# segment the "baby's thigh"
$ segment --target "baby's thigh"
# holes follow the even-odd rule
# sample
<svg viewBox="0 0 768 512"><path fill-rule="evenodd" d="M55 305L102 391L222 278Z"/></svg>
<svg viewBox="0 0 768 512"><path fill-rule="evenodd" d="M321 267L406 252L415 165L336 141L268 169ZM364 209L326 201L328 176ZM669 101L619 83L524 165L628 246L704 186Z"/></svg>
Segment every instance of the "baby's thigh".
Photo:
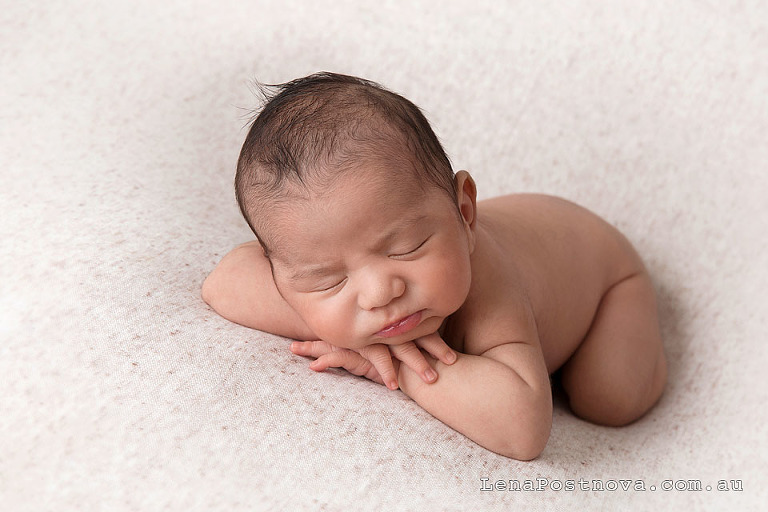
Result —
<svg viewBox="0 0 768 512"><path fill-rule="evenodd" d="M583 342L562 368L562 385L569 397L570 405L575 414L595 423L618 426L632 422L642 416L660 398L666 379L666 364L659 327L655 293L648 275L642 272L621 281L608 290L602 299L591 327Z"/></svg>

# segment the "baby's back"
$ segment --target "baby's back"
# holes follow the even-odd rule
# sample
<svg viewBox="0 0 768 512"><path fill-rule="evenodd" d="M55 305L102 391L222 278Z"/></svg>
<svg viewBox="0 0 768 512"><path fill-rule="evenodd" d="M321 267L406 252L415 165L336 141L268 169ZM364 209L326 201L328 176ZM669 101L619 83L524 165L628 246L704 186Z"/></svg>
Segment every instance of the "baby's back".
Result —
<svg viewBox="0 0 768 512"><path fill-rule="evenodd" d="M498 266L505 270L496 273L495 278L504 286L523 288L531 303L547 367L550 372L558 368L568 359L587 333L603 296L610 287L629 276L643 270L642 262L626 238L608 223L584 208L562 199L546 195L518 194L489 199L478 204L478 221L487 231L496 243L497 253L508 260Z"/></svg>

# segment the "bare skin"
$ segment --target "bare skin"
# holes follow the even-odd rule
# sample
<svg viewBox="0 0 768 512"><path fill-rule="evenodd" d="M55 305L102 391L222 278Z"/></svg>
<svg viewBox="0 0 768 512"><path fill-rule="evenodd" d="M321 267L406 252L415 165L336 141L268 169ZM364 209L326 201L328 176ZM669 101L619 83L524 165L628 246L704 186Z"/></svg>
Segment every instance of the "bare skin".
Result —
<svg viewBox="0 0 768 512"><path fill-rule="evenodd" d="M618 231L592 213L565 200L543 195L510 195L477 203L474 183L466 172L457 173L458 198L456 205L441 189L424 190L407 178L381 178L383 164L370 166L356 176L342 179L333 192L304 197L273 226L282 237L267 259L258 243L243 244L226 256L204 283L203 298L224 317L247 326L299 340L290 346L295 353L314 357L313 370L339 366L382 383L395 379L400 388L431 414L488 449L522 461L537 457L544 448L551 428L552 404L549 376L559 370L574 414L596 423L617 426L639 419L660 397L666 378L666 364L659 332L654 291L643 264L631 245Z"/></svg>

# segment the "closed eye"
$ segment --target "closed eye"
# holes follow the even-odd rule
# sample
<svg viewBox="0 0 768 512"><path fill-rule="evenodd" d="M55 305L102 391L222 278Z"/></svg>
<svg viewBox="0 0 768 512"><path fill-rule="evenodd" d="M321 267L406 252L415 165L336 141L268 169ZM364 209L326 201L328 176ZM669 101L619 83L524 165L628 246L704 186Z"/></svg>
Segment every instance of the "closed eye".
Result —
<svg viewBox="0 0 768 512"><path fill-rule="evenodd" d="M392 255L392 257L398 258L412 255L415 253L424 246L431 237L431 235L428 237L422 242L413 249L404 253L403 253Z"/></svg>
<svg viewBox="0 0 768 512"><path fill-rule="evenodd" d="M332 285L327 287L321 288L314 290L316 292L326 292L331 291L340 287L341 287L342 284L346 282L347 278L346 277Z"/></svg>

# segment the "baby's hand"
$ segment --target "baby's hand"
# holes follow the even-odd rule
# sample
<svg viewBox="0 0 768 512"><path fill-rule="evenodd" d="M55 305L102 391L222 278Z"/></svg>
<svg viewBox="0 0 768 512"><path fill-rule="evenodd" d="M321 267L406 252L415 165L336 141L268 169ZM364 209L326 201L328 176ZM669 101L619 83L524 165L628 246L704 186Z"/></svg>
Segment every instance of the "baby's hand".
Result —
<svg viewBox="0 0 768 512"><path fill-rule="evenodd" d="M448 365L453 364L457 358L456 354L445 342L439 334L437 332L413 341L397 345L385 345L396 359L395 362L400 361L421 376L422 380L428 383L434 383L438 377L436 372L427 361L422 350ZM396 389L398 385L396 379L399 363L397 369L388 364L392 361L387 361L382 359L381 366L376 365L376 361L372 361L380 373L392 371L393 385L389 389ZM377 347L380 345L373 345L366 348Z"/></svg>
<svg viewBox="0 0 768 512"><path fill-rule="evenodd" d="M310 365L311 369L319 372L332 367L344 368L352 374L365 377L380 384L385 384L376 368L366 357L355 351L337 347L320 339L319 341L295 341L291 343L290 349L294 354L317 358ZM387 350L387 358L392 362Z"/></svg>
<svg viewBox="0 0 768 512"><path fill-rule="evenodd" d="M291 350L294 354L318 358L309 367L316 371L322 371L330 367L341 367L356 375L363 376L381 384L385 384L390 389L398 389L397 374L401 361L421 376L425 382L431 383L437 380L437 374L427 361L420 349L424 350L436 358L449 365L456 361L456 355L437 333L409 342L398 345L375 344L355 350L343 349L323 341L295 342L291 343ZM392 359L393 354L396 359Z"/></svg>

